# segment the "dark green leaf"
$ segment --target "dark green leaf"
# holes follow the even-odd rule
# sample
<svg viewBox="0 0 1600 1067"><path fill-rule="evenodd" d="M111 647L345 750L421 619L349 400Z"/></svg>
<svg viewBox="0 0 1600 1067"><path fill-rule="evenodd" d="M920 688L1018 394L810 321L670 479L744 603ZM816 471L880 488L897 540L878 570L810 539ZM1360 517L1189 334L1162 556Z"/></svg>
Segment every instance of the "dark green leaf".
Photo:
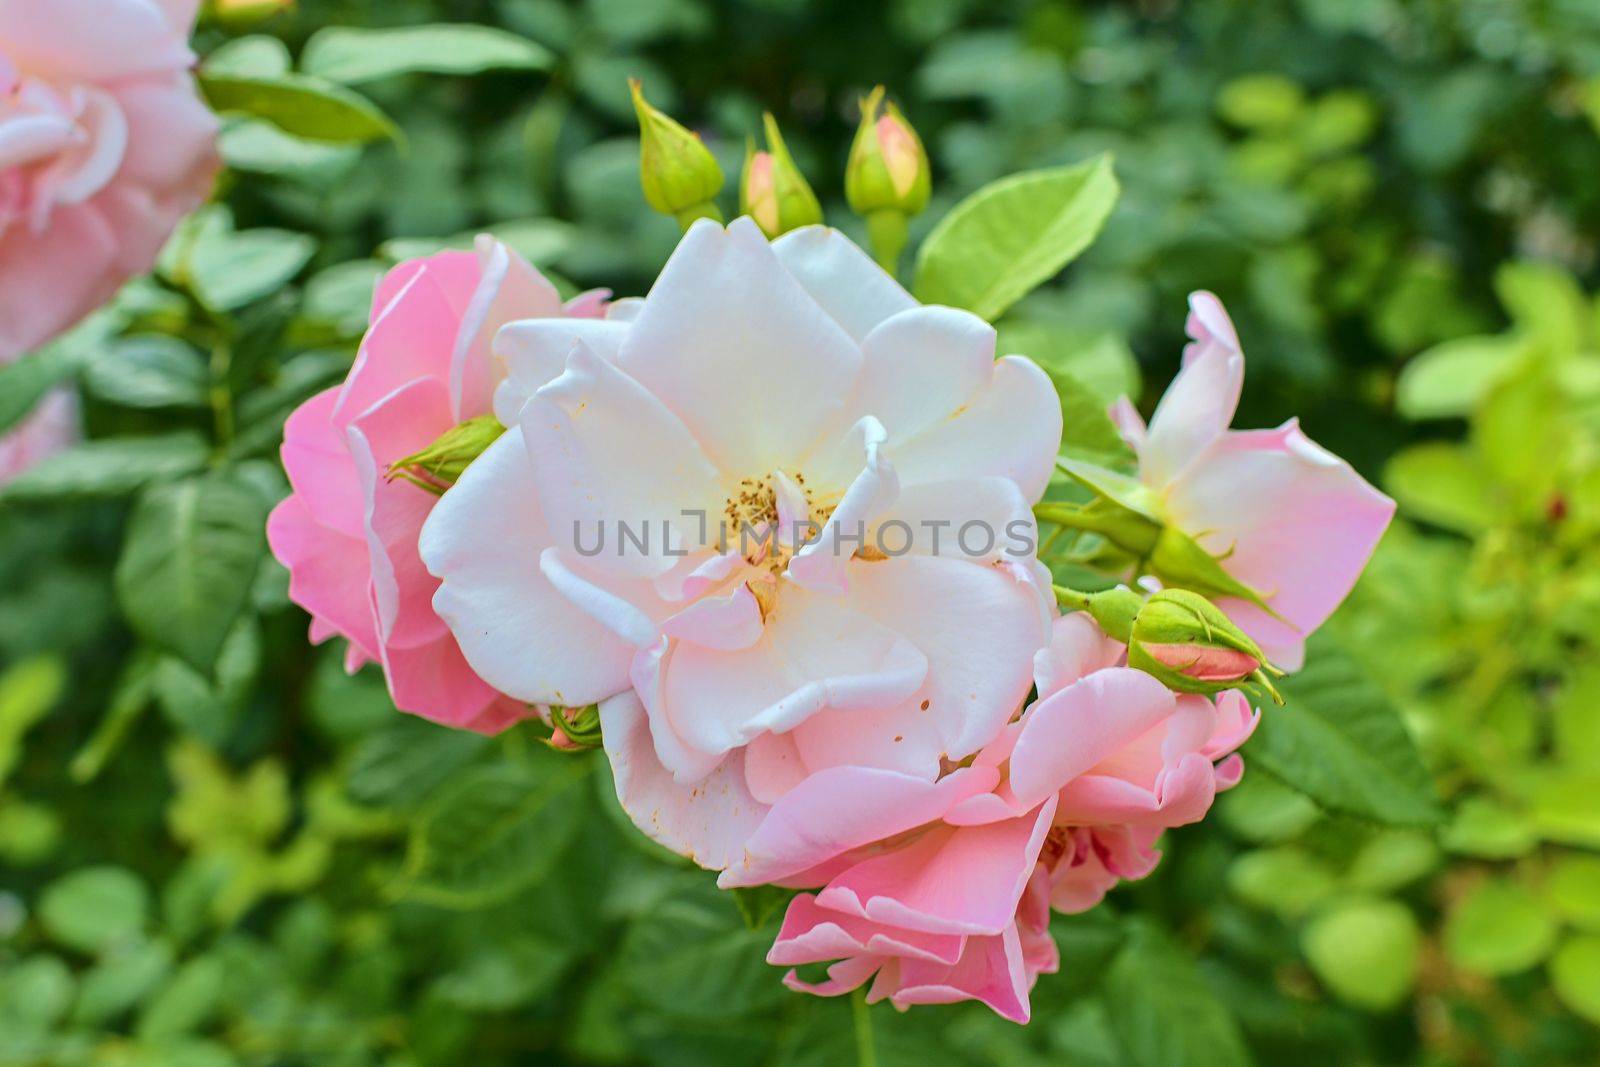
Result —
<svg viewBox="0 0 1600 1067"><path fill-rule="evenodd" d="M209 676L222 646L244 606L265 548L264 527L267 509L261 495L252 488L226 476L213 474L157 486L145 492L134 509L115 576L118 600L132 627L149 643L177 654L203 674Z"/></svg>
<svg viewBox="0 0 1600 1067"><path fill-rule="evenodd" d="M390 119L365 98L337 84L308 76L286 74L266 77L229 75L202 71L197 80L211 106L219 112L244 113L270 122L288 133L312 140L336 143L360 143L401 137L398 129Z"/></svg>
<svg viewBox="0 0 1600 1067"><path fill-rule="evenodd" d="M1260 727L1245 751L1245 758L1316 801L1325 809L1383 823L1403 825L1431 824L1440 820L1441 812L1428 775L1397 712L1382 691L1325 630L1307 641L1306 668L1280 683L1288 706L1265 709Z"/></svg>
<svg viewBox="0 0 1600 1067"><path fill-rule="evenodd" d="M1128 942L1105 976L1103 995L1112 1028L1132 1067L1245 1067L1252 1062L1233 1016L1207 985L1191 957L1152 927L1141 925L1134 929Z"/></svg>
<svg viewBox="0 0 1600 1067"><path fill-rule="evenodd" d="M39 462L0 490L0 503L38 502L126 496L150 483L190 474L206 466L209 451L205 439L195 432L184 431L160 436L119 438L115 437L87 441Z"/></svg>
<svg viewBox="0 0 1600 1067"><path fill-rule="evenodd" d="M204 408L207 404L207 369L203 358L189 346L174 338L153 335L131 339L98 353L89 364L85 378L86 388L96 397L121 406L137 408Z"/></svg>

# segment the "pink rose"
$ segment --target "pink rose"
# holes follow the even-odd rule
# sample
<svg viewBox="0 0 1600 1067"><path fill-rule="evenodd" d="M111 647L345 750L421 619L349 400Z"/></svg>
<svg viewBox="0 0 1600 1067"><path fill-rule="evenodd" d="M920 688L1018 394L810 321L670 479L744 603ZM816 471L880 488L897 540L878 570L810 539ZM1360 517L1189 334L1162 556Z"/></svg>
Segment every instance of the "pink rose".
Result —
<svg viewBox="0 0 1600 1067"><path fill-rule="evenodd" d="M597 701L623 807L646 833L712 869L729 865L766 807L810 774L847 764L885 768L924 784L989 742L1027 697L1033 653L1047 642L1053 604L1048 575L1036 564L1031 508L1049 480L1061 431L1061 406L1047 376L1025 358L995 358L995 330L971 313L919 304L836 230L800 228L771 243L747 217L725 228L704 220L692 226L646 298L617 306L606 321L511 323L496 341L510 371L496 406L510 427L445 496L423 529L422 557L442 583L434 602L475 669L494 686L525 702L582 705ZM768 536L741 538L743 524Z"/></svg>
<svg viewBox="0 0 1600 1067"><path fill-rule="evenodd" d="M17 425L0 437L0 486L13 479L44 458L73 444L79 434L77 397L71 390L58 389L51 392Z"/></svg>
<svg viewBox="0 0 1600 1067"><path fill-rule="evenodd" d="M831 996L875 978L868 999L890 999L896 1006L971 998L982 1001L1007 1018L1026 1022L1032 981L1057 966L1042 914L1050 907L1075 912L1093 906L1118 879L1144 877L1158 858L1151 846L1161 830L1201 820L1217 792L1238 782L1243 766L1232 751L1248 737L1257 718L1237 691L1210 698L1173 694L1147 674L1121 666L1124 651L1083 614L1059 619L1050 646L1036 657L1038 700L970 763L931 783L890 771L843 767L816 773L774 804L745 843L743 857L718 880L725 887L773 883L818 890L795 898L769 960L789 965L835 960L826 983L809 987L790 974L789 985Z"/></svg>
<svg viewBox="0 0 1600 1067"><path fill-rule="evenodd" d="M186 43L198 4L189 0L0 0L0 362L41 345L108 300L128 277L145 272L180 218L203 201L216 169L215 119L198 98L189 70L195 60Z"/></svg>
<svg viewBox="0 0 1600 1067"><path fill-rule="evenodd" d="M530 713L527 705L499 694L473 672L431 602L438 585L422 566L417 547L419 531L440 497L406 480L389 478L391 463L410 456L462 422L489 413L503 372L490 354L490 341L504 321L598 313L598 294L588 294L565 310L553 286L504 245L484 237L475 252L448 252L399 265L380 281L375 296L370 327L346 381L306 401L286 422L282 456L293 490L269 518L268 537L274 555L290 570L290 596L312 615L311 638L315 643L337 635L348 639L347 666L352 671L368 660L382 663L397 708L446 724L491 733Z"/></svg>
<svg viewBox="0 0 1600 1067"><path fill-rule="evenodd" d="M1197 541L1233 578L1259 593L1273 613L1239 598L1222 598L1218 603L1261 647L1276 666L1293 671L1303 664L1305 638L1326 620L1355 584L1394 513L1395 503L1367 483L1348 464L1311 441L1293 419L1274 430L1230 431L1241 391L1245 366L1237 335L1220 301L1207 291L1191 294L1183 369L1168 389L1147 428L1126 397L1112 408L1112 416L1140 460L1139 478L1159 502L1165 520Z"/></svg>

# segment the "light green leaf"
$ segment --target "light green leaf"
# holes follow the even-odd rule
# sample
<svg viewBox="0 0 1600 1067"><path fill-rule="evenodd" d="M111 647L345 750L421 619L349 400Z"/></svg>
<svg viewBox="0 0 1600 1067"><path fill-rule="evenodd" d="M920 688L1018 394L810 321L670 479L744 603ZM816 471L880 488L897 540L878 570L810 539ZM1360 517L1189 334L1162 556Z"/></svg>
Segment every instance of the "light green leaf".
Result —
<svg viewBox="0 0 1600 1067"><path fill-rule="evenodd" d="M1500 976L1524 971L1543 961L1555 947L1558 929L1554 920L1534 895L1521 884L1505 879L1494 879L1482 883L1452 907L1446 919L1443 935L1444 948L1451 961L1464 970L1488 976Z"/></svg>
<svg viewBox="0 0 1600 1067"><path fill-rule="evenodd" d="M1103 467L1114 467L1131 461L1133 456L1106 412L1106 406L1096 394L1072 375L1050 369L1049 374L1060 398L1063 420L1061 455Z"/></svg>
<svg viewBox="0 0 1600 1067"><path fill-rule="evenodd" d="M329 143L297 137L264 120L235 114L225 119L218 137L218 148L227 166L235 170L278 176L309 186L320 188L330 186L346 176L358 162L361 150L358 145Z"/></svg>
<svg viewBox="0 0 1600 1067"><path fill-rule="evenodd" d="M286 45L278 38L262 34L252 34L224 42L205 57L203 68L206 73L250 77L271 77L288 73L292 66L292 59Z"/></svg>
<svg viewBox="0 0 1600 1067"><path fill-rule="evenodd" d="M89 392L99 398L120 406L135 408L204 408L207 404L207 368L200 355L179 339L158 335L133 338L104 350L93 357L87 368L85 385Z"/></svg>
<svg viewBox="0 0 1600 1067"><path fill-rule="evenodd" d="M521 764L503 763L473 768L453 778L424 809L411 834L401 895L405 898L444 907L472 908L494 903L543 879L579 827L581 785L588 768L583 760L553 754L536 768Z"/></svg>
<svg viewBox="0 0 1600 1067"><path fill-rule="evenodd" d="M1546 875L1544 894L1557 913L1568 921L1589 931L1600 932L1600 856L1578 853L1563 853L1555 859Z"/></svg>
<svg viewBox="0 0 1600 1067"><path fill-rule="evenodd" d="M217 1008L223 995L227 975L222 958L212 955L204 955L186 961L159 992L145 1006L139 1016L136 1032L140 1040L157 1041L193 1032L201 1027Z"/></svg>
<svg viewBox="0 0 1600 1067"><path fill-rule="evenodd" d="M1101 156L1080 165L1020 173L989 184L962 201L935 228L919 249L914 290L921 302L964 308L991 322L1036 287L1056 275L1094 240L1115 204L1119 192L1109 156Z"/></svg>
<svg viewBox="0 0 1600 1067"><path fill-rule="evenodd" d="M1430 442L1405 449L1391 458L1384 472L1384 485L1410 517L1470 535L1491 526L1503 516L1492 498L1489 476L1476 462L1468 449L1450 442Z"/></svg>
<svg viewBox="0 0 1600 1067"><path fill-rule="evenodd" d="M1379 833L1366 843L1356 855L1346 873L1346 881L1353 888L1376 893L1393 892L1422 878L1438 865L1441 853L1429 835L1415 831L1392 830Z"/></svg>
<svg viewBox="0 0 1600 1067"><path fill-rule="evenodd" d="M303 75L243 76L202 71L197 80L211 107L220 113L242 113L263 119L298 137L333 143L363 143L385 139L400 140L401 133L394 123L367 99L339 85Z"/></svg>
<svg viewBox="0 0 1600 1067"><path fill-rule="evenodd" d="M1305 668L1280 684L1288 706L1266 709L1257 733L1246 748L1246 759L1309 796L1326 809L1383 823L1408 825L1436 823L1442 816L1430 779L1401 720L1387 698L1325 630L1308 640Z"/></svg>
<svg viewBox="0 0 1600 1067"><path fill-rule="evenodd" d="M34 955L9 964L0 974L0 1019L23 1028L44 1029L61 1019L71 1006L74 994L74 979L70 968L58 957L47 955Z"/></svg>
<svg viewBox="0 0 1600 1067"><path fill-rule="evenodd" d="M1557 952L1550 965L1551 983L1558 997L1574 1012L1596 1025L1600 1025L1600 936L1585 935L1571 938Z"/></svg>
<svg viewBox="0 0 1600 1067"><path fill-rule="evenodd" d="M41 655L11 664L0 671L0 787L4 783L20 757L22 738L30 728L47 714L65 689L67 678L66 667L62 660L54 656Z"/></svg>
<svg viewBox="0 0 1600 1067"><path fill-rule="evenodd" d="M1272 73L1260 73L1238 77L1223 85L1216 98L1216 111L1223 119L1236 126L1252 130L1273 130L1286 128L1301 116L1305 103L1303 90L1299 84L1284 75Z"/></svg>
<svg viewBox="0 0 1600 1067"><path fill-rule="evenodd" d="M1325 863L1302 849L1290 847L1249 851L1236 858L1228 869L1228 884L1234 893L1252 906L1292 919L1303 915L1333 892L1335 884L1334 876Z"/></svg>
<svg viewBox="0 0 1600 1067"><path fill-rule="evenodd" d="M143 882L134 874L120 867L97 866L78 869L60 878L46 887L39 901L39 917L47 933L58 943L88 953L98 953L134 937L144 928L149 908L149 894Z"/></svg>
<svg viewBox="0 0 1600 1067"><path fill-rule="evenodd" d="M203 674L210 675L220 649L246 603L257 567L265 549L264 529L267 507L259 492L225 476L213 474L160 485L146 491L134 509L114 576L118 600L133 629L150 644L177 654Z"/></svg>
<svg viewBox="0 0 1600 1067"><path fill-rule="evenodd" d="M1450 822L1441 835L1441 842L1451 853L1488 859L1510 859L1528 854L1537 846L1538 838L1529 820L1490 797L1473 796L1457 802Z"/></svg>
<svg viewBox="0 0 1600 1067"><path fill-rule="evenodd" d="M188 430L159 436L98 439L84 442L43 460L0 489L0 504L101 498L125 496L152 482L190 474L204 467L210 454L203 436Z"/></svg>
<svg viewBox="0 0 1600 1067"><path fill-rule="evenodd" d="M1373 1011L1385 1011L1395 1007L1408 996L1415 983L1422 939L1415 919L1409 909L1394 900L1364 898L1345 901L1316 916L1302 932L1302 946L1312 970L1335 995L1354 1006Z"/></svg>
<svg viewBox="0 0 1600 1067"><path fill-rule="evenodd" d="M345 84L354 84L409 73L474 74L490 70L549 70L556 57L541 45L507 31L491 27L467 24L437 24L377 29L331 26L316 32L307 43L301 58L302 69L308 74Z"/></svg>
<svg viewBox="0 0 1600 1067"><path fill-rule="evenodd" d="M1401 370L1396 387L1396 407L1402 415L1415 420L1460 417L1470 414L1490 388L1508 372L1523 349L1521 343L1513 338L1494 336L1456 338L1443 342L1417 355Z"/></svg>
<svg viewBox="0 0 1600 1067"><path fill-rule="evenodd" d="M1087 387L1104 409L1122 396L1139 397L1141 377L1138 363L1122 337L1112 332L1087 333L1048 321L1018 321L1008 318L998 326L997 353L1025 355L1053 375L1059 373L1070 375Z"/></svg>
<svg viewBox="0 0 1600 1067"><path fill-rule="evenodd" d="M1198 971L1192 958L1152 926L1139 924L1104 976L1103 995L1111 1026L1132 1067L1242 1067L1252 1062L1234 1018Z"/></svg>

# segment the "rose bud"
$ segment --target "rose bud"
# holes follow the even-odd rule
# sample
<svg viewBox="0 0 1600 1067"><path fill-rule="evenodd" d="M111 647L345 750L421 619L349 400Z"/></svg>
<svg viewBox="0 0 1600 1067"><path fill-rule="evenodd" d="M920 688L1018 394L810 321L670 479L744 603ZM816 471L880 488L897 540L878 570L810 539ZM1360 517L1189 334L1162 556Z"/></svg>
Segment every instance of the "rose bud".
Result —
<svg viewBox="0 0 1600 1067"><path fill-rule="evenodd" d="M724 185L724 176L714 157L698 136L646 101L637 78L629 82L641 132L641 183L646 201L656 211L674 217L685 230L698 218L710 218L721 223L723 217L713 201Z"/></svg>
<svg viewBox="0 0 1600 1067"><path fill-rule="evenodd" d="M767 151L755 151L753 141L748 143L745 163L740 183L740 213L750 216L768 237L774 239L791 230L821 223L823 215L817 198L787 150L773 116L769 113L763 115Z"/></svg>
<svg viewBox="0 0 1600 1067"><path fill-rule="evenodd" d="M1166 589L1151 596L1133 622L1128 657L1129 666L1148 672L1176 692L1215 693L1250 683L1261 686L1274 700L1281 701L1266 675L1276 673L1257 644L1206 598L1187 589Z"/></svg>
<svg viewBox="0 0 1600 1067"><path fill-rule="evenodd" d="M923 145L912 127L895 105L890 103L883 114L878 114L886 91L879 85L861 103L861 121L852 145L846 173L846 195L851 208L866 219L875 256L884 268L892 272L906 241L907 220L926 208L931 194L931 168Z"/></svg>
<svg viewBox="0 0 1600 1067"><path fill-rule="evenodd" d="M468 466L505 432L505 428L493 414L485 414L462 422L441 435L425 448L390 464L387 476L390 480L400 478L438 495L457 481Z"/></svg>

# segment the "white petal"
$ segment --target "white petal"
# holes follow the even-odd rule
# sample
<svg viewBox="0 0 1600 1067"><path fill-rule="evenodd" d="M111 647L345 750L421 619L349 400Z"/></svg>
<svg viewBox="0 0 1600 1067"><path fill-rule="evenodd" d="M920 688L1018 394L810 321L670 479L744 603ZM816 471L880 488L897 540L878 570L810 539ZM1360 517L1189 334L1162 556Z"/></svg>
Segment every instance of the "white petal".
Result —
<svg viewBox="0 0 1600 1067"><path fill-rule="evenodd" d="M788 232L772 244L773 252L799 283L854 339L861 340L881 322L898 313L917 306L916 300L865 253L837 230L823 226L810 226Z"/></svg>
<svg viewBox="0 0 1600 1067"><path fill-rule="evenodd" d="M1040 499L1051 475L1061 439L1062 416L1059 398L1048 376L1029 360L1016 356L1006 356L994 365L994 378L963 407L905 440L894 440L896 464L904 484L961 477L1000 475L1013 480L1031 503Z"/></svg>
<svg viewBox="0 0 1600 1067"><path fill-rule="evenodd" d="M902 636L928 660L928 674L922 686L903 701L848 715L825 711L794 731L802 755L811 769L850 764L895 769L922 776L937 775L941 758L962 759L990 741L1020 707L1032 682L1032 656L1048 641L1049 607L1041 593L1018 569L936 557L907 557L875 562L857 561L851 564L848 597L853 607Z"/></svg>
<svg viewBox="0 0 1600 1067"><path fill-rule="evenodd" d="M742 858L744 842L760 824L768 808L753 797L745 786L742 753L729 758L708 776L692 785L678 784L661 764L652 742L644 710L637 696L630 691L603 702L599 707L605 752L611 765L619 802L639 829L662 845L709 869L721 870Z"/></svg>
<svg viewBox="0 0 1600 1067"><path fill-rule="evenodd" d="M521 432L514 426L481 455L437 504L423 528L418 548L430 572L442 581L433 606L449 626L473 670L495 688L525 702L580 706L626 689L633 648L564 598L539 571L540 556L550 545Z"/></svg>
<svg viewBox="0 0 1600 1067"><path fill-rule="evenodd" d="M734 478L763 477L801 457L841 407L862 360L857 346L780 264L760 230L745 217L725 229L704 220L691 228L665 267L619 352L618 363L682 419L719 467Z"/></svg>
<svg viewBox="0 0 1600 1067"><path fill-rule="evenodd" d="M851 435L865 454L865 466L851 483L816 539L800 551L788 566L787 573L792 580L813 590L844 592L847 564L865 538L868 527L894 502L900 491L897 475L882 447L887 436L882 425L873 417L867 415L857 425ZM849 539L857 539L855 544L841 543Z"/></svg>
<svg viewBox="0 0 1600 1067"><path fill-rule="evenodd" d="M597 319L541 318L509 322L494 337L493 353L507 375L495 391L494 410L501 424L510 425L516 421L523 405L533 394L564 371L569 354L580 340L604 361L615 362L616 353L629 328L623 323Z"/></svg>
<svg viewBox="0 0 1600 1067"><path fill-rule="evenodd" d="M785 732L826 707L850 714L901 703L922 684L929 665L923 654L896 633L856 611L839 598L814 593L786 583L768 617L761 639L749 648L726 652L678 641L662 661L660 690L642 695L655 723L658 709L669 728L691 751L719 755L745 744L764 731ZM663 753L665 763L673 764L670 753Z"/></svg>
<svg viewBox="0 0 1600 1067"><path fill-rule="evenodd" d="M555 542L564 551L586 559L592 567L622 577L655 577L671 569L697 530L684 511L718 514L725 499L716 472L685 426L638 382L594 354L580 340L569 357L566 372L533 395L519 418L533 462L533 473ZM642 548L624 538L624 527L647 542Z"/></svg>

